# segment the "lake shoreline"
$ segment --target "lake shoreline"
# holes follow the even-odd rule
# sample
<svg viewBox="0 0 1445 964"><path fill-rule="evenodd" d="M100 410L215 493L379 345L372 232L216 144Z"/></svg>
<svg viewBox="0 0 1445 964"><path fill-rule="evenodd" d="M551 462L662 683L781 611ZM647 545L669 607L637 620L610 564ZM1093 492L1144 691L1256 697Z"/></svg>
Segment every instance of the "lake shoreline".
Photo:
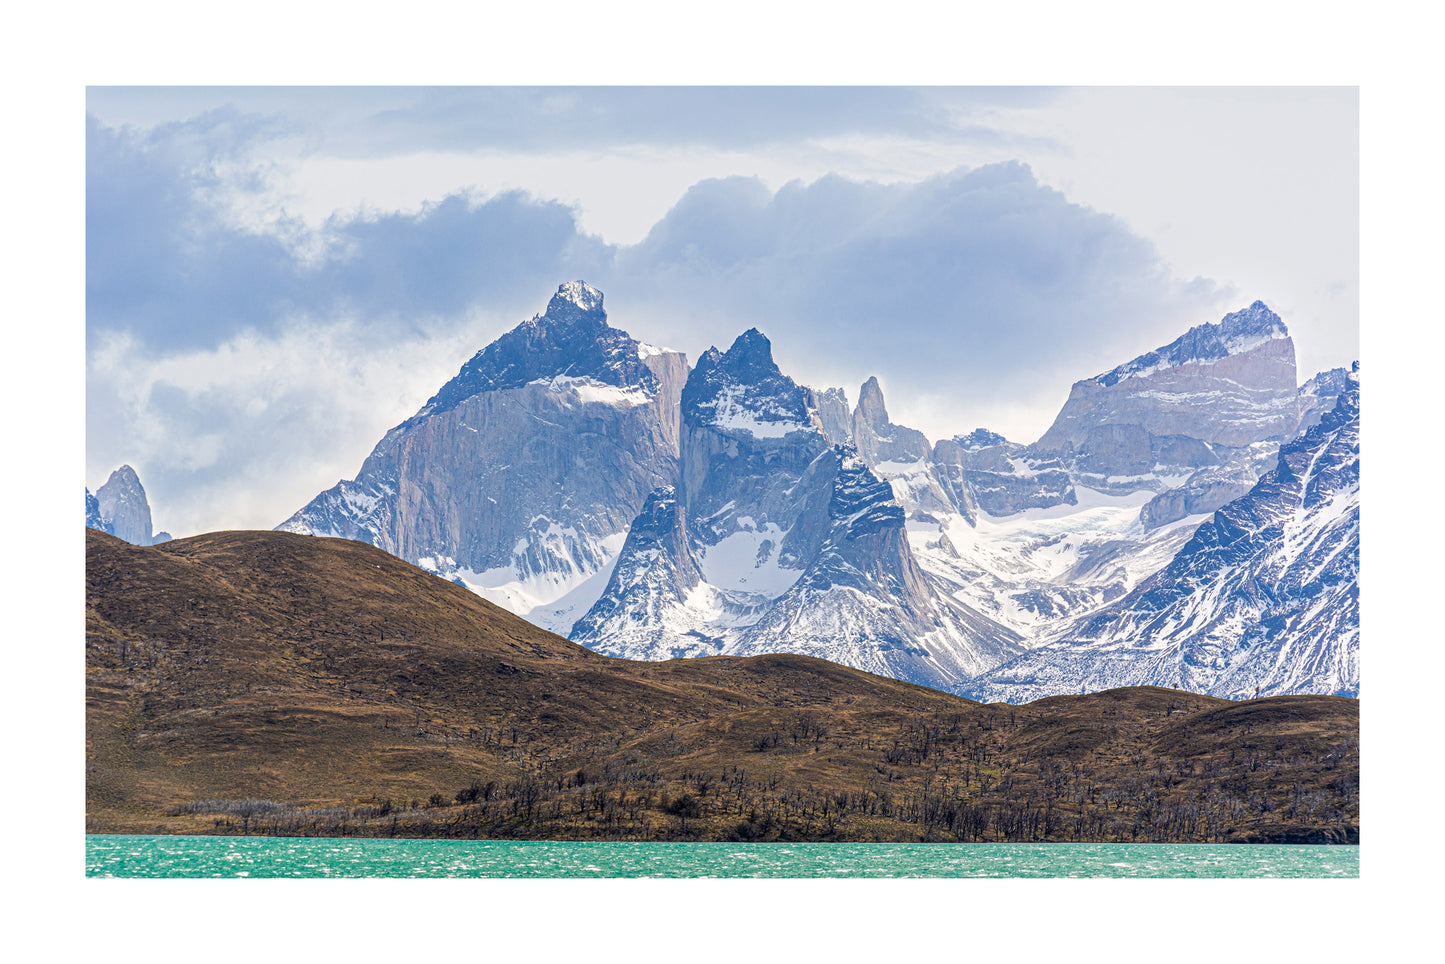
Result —
<svg viewBox="0 0 1445 964"><path fill-rule="evenodd" d="M1118 844L752 843L686 843L412 840L191 835L86 835L86 875L90 877L352 877L707 878L714 877L767 878L1161 877L1168 878L1358 878L1359 848L1324 845Z"/></svg>
<svg viewBox="0 0 1445 964"><path fill-rule="evenodd" d="M202 838L300 840L332 840L365 841L379 840L471 843L620 845L624 844L688 846L693 845L712 845L783 846L810 845L887 846L904 844L922 846L1031 846L1050 847L1095 846L1246 847L1263 846L1356 848L1360 846L1358 836L1345 840L1237 840L1210 842L1192 841L1148 842L1084 841L861 841L793 840L748 841L702 840L643 840L498 837L443 837L302 834L228 833L201 831L178 833L150 833L135 831L88 831L85 837L146 837L188 839Z"/></svg>

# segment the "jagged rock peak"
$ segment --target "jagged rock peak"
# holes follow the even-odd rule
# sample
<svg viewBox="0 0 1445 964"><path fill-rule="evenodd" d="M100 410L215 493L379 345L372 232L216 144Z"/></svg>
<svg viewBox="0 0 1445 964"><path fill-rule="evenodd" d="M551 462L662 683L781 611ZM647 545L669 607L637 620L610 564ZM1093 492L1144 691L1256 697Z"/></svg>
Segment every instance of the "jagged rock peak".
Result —
<svg viewBox="0 0 1445 964"><path fill-rule="evenodd" d="M1319 372L1304 383L1298 390L1300 417L1300 422L1296 434L1302 433L1318 424L1322 416L1334 406L1339 396L1345 389L1351 369L1340 367Z"/></svg>
<svg viewBox="0 0 1445 964"><path fill-rule="evenodd" d="M583 280L575 280L575 282L566 282L559 286L548 305L548 311L563 305L574 305L583 311L601 311L603 307L603 294Z"/></svg>
<svg viewBox="0 0 1445 964"><path fill-rule="evenodd" d="M712 346L700 357L683 390L682 405L684 420L695 425L713 425L727 429L747 429L754 435L773 435L809 425L809 391L782 373L772 358L770 341L755 327L740 335L725 353Z"/></svg>
<svg viewBox="0 0 1445 964"><path fill-rule="evenodd" d="M849 442L852 437L852 410L847 401L846 392L840 387L831 387L824 390L808 389L808 404L817 414L825 435L831 444L839 444Z"/></svg>
<svg viewBox="0 0 1445 964"><path fill-rule="evenodd" d="M716 370L724 373L732 380L743 383L752 383L783 375L771 355L771 344L768 338L755 328L751 328L737 337L726 352L721 351L715 346L711 347L699 357L695 371L706 374Z"/></svg>
<svg viewBox="0 0 1445 964"><path fill-rule="evenodd" d="M571 379L586 379L624 389L639 388L650 394L657 390L657 377L644 362L639 343L625 332L608 326L602 292L581 281L563 283L549 302L546 311L515 327L475 354L404 427L408 427L429 416L451 410L466 399L485 392L516 388L538 379L566 376Z"/></svg>
<svg viewBox="0 0 1445 964"><path fill-rule="evenodd" d="M1360 386L1360 375L1359 362L1355 361L1345 376L1344 384L1333 409L1324 415L1320 425L1313 431L1328 432L1359 418L1360 402L1359 398Z"/></svg>
<svg viewBox="0 0 1445 964"><path fill-rule="evenodd" d="M738 373L781 374L772 356L770 340L755 327L749 329L738 336L723 357L729 370Z"/></svg>
<svg viewBox="0 0 1445 964"><path fill-rule="evenodd" d="M1343 367L1325 370L1315 374L1302 385L1299 390L1299 395L1314 395L1322 397L1332 396L1337 397L1344 389L1347 373L1352 370L1357 371L1358 362L1354 362L1354 369Z"/></svg>
<svg viewBox="0 0 1445 964"><path fill-rule="evenodd" d="M1281 318L1261 300L1255 300L1249 307L1226 315L1220 323L1226 334L1259 334L1275 337L1287 335L1287 330Z"/></svg>
<svg viewBox="0 0 1445 964"><path fill-rule="evenodd" d="M837 445L833 450L839 461L839 467L828 509L830 520L848 522L848 540L887 528L902 528L905 522L904 510L895 499L892 487L885 481L874 474L852 445Z"/></svg>
<svg viewBox="0 0 1445 964"><path fill-rule="evenodd" d="M1256 300L1248 308L1228 314L1218 323L1207 323L1194 327L1170 344L1149 352L1098 376L1094 380L1107 387L1130 377L1140 376L1195 361L1209 361L1248 351L1268 341L1289 337L1288 330L1281 318L1262 301Z"/></svg>
<svg viewBox="0 0 1445 964"><path fill-rule="evenodd" d="M871 426L882 427L891 424L887 412L883 394L876 376L871 376L860 388L859 399L855 414L855 419L861 419Z"/></svg>
<svg viewBox="0 0 1445 964"><path fill-rule="evenodd" d="M111 532L101 515L98 501L87 487L85 492L86 504L86 527L107 532Z"/></svg>
<svg viewBox="0 0 1445 964"><path fill-rule="evenodd" d="M929 457L932 445L920 431L892 423L877 378L871 376L860 388L859 401L852 418L852 436L860 457L872 468L884 462L915 462Z"/></svg>
<svg viewBox="0 0 1445 964"><path fill-rule="evenodd" d="M153 534L151 512L145 491L135 470L126 463L113 471L105 484L96 491L95 496L103 529L130 543L143 546L152 544ZM89 501L87 507L89 516Z"/></svg>
<svg viewBox="0 0 1445 964"><path fill-rule="evenodd" d="M112 472L102 489L108 486L117 485L130 489L143 489L138 474L129 464L123 464Z"/></svg>
<svg viewBox="0 0 1445 964"><path fill-rule="evenodd" d="M600 313L605 315L603 308L603 292L580 280L563 283L549 302L545 314L552 317L564 316L574 311L590 314Z"/></svg>

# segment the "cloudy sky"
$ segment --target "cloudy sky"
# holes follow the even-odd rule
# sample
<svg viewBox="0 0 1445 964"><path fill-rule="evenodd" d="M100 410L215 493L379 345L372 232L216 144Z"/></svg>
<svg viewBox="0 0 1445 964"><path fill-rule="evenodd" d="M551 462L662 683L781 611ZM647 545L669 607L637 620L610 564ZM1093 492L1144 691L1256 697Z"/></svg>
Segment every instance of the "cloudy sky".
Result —
<svg viewBox="0 0 1445 964"><path fill-rule="evenodd" d="M1028 443L1045 431L1072 384L1261 297L1283 316L1296 341L1301 378L1359 357L1359 101L1355 88L343 88L88 88L86 99L86 473L92 491L122 461L135 466L149 491L157 526L179 535L220 528L270 528L340 477L350 478L383 431L414 412L475 350L542 308L559 283L580 277L604 290L611 323L642 339L697 355L755 325L771 337L779 364L801 382L849 391L876 373L894 418L937 438L986 426Z"/></svg>

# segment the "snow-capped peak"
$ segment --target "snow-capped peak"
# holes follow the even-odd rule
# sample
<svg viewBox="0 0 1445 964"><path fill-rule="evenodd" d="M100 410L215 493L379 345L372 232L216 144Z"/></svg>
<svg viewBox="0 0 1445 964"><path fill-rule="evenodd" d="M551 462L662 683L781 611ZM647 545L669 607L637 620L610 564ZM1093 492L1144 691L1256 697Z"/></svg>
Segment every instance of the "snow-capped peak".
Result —
<svg viewBox="0 0 1445 964"><path fill-rule="evenodd" d="M1289 334L1283 320L1262 301L1256 300L1248 308L1228 314L1218 323L1208 323L1196 326L1170 344L1149 352L1092 379L1107 387L1131 377L1142 377L1191 362L1205 362L1250 351L1269 341L1288 338Z"/></svg>
<svg viewBox="0 0 1445 964"><path fill-rule="evenodd" d="M604 296L601 291L580 280L563 283L549 302L546 312L547 316L554 316L559 313L556 309L574 308L586 313L602 312Z"/></svg>
<svg viewBox="0 0 1445 964"><path fill-rule="evenodd" d="M727 352L719 352L715 346L703 353L687 382L682 397L684 419L696 425L710 425L729 431L745 430L757 437L779 437L810 426L809 393L781 372L772 357L769 340L755 328L739 335Z"/></svg>

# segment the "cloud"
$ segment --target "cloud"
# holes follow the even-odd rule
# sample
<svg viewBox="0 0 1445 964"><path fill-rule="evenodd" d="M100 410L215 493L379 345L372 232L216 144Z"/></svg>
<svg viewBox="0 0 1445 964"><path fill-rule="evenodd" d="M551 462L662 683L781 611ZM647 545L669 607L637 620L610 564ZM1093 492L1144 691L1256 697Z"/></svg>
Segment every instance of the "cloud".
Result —
<svg viewBox="0 0 1445 964"><path fill-rule="evenodd" d="M654 148L701 147L736 150L801 140L864 136L923 139L954 144L1057 146L1050 138L1016 132L993 121L996 111L1035 107L1057 100L1059 92L1050 88L772 87L505 87L327 88L90 88L87 103L101 115L152 114L178 110L191 113L200 105L227 104L239 112L287 115L306 127L316 152L343 157L380 157L428 151L471 151L548 152L647 145Z"/></svg>
<svg viewBox="0 0 1445 964"><path fill-rule="evenodd" d="M793 358L798 374L816 381L839 377L852 392L867 373L901 388L889 401L897 413L916 412L933 436L969 429L995 415L1019 429L1018 402L1061 404L1071 382L1173 338L1186 326L1210 320L1227 292L1204 280L1184 285L1173 279L1152 245L1115 218L1072 204L1059 192L1040 185L1025 164L1005 163L941 175L916 184L878 185L831 177L770 192L756 179L734 178L702 182L687 193L641 244L619 253L613 283L617 296L663 336L699 351L707 340L725 346L739 328L757 324L772 338L780 358ZM949 411L929 412L909 404L927 395L946 400Z"/></svg>
<svg viewBox="0 0 1445 964"><path fill-rule="evenodd" d="M123 461L135 465L148 489L158 525L178 534L220 527L271 527L340 476L351 475L382 432L413 413L477 349L544 305L560 279L597 275L612 250L578 230L572 208L514 191L485 199L457 193L412 214L359 212L331 217L317 237L295 237L290 224L248 225L237 216L246 194L266 190L266 145L291 130L273 120L224 110L143 131L87 122L87 473L92 485Z"/></svg>
<svg viewBox="0 0 1445 964"><path fill-rule="evenodd" d="M272 177L264 147L293 129L264 117L220 110L188 122L141 131L89 122L87 134L87 464L93 482L123 461L135 465L152 496L158 525L180 534L221 526L274 526L321 489L352 475L380 434L415 411L474 351L542 307L561 281L582 278L604 289L612 322L641 338L697 354L755 325L769 334L783 369L808 384L856 386L870 374L881 377L894 417L937 438L985 424L1027 442L1042 432L1072 383L1173 338L1186 326L1219 318L1223 292L1209 281L1175 281L1153 247L1116 219L1072 203L1016 162L955 171L915 183L881 184L832 176L771 190L754 177L705 180L690 188L637 246L614 247L580 231L572 207L520 193L452 195L412 213L336 214L311 238L283 219L250 225L237 213Z"/></svg>
<svg viewBox="0 0 1445 964"><path fill-rule="evenodd" d="M579 233L573 209L556 202L537 201L520 192L509 192L476 204L464 195L452 195L414 215L396 214L332 222L332 242L346 252L304 278L316 308L344 304L355 313L403 319L425 316L454 317L478 303L516 308L531 305L560 282L575 275L596 274L610 260L611 252L603 243Z"/></svg>
<svg viewBox="0 0 1445 964"><path fill-rule="evenodd" d="M264 137L265 126L221 110L184 124L170 124L147 132L102 127L93 117L87 117L86 200L86 294L87 330L126 329L158 343L181 344L215 341L243 326L265 325L273 318L276 298L285 296L285 287L275 283L287 275L292 259L276 237L253 235L229 226L213 196L219 183L216 167L236 157L241 144Z"/></svg>
<svg viewBox="0 0 1445 964"><path fill-rule="evenodd" d="M410 104L381 111L367 118L368 150L467 149L550 150L635 144L704 146L736 149L829 136L883 135L947 141L1000 141L1014 136L974 120L984 107L1041 103L1052 95L1047 89L984 89L881 87L782 87L506 88L419 89Z"/></svg>
<svg viewBox="0 0 1445 964"><path fill-rule="evenodd" d="M128 335L100 336L87 365L86 420L87 483L93 488L116 466L127 461L137 469L149 496L157 526L179 535L224 528L269 528L282 521L317 492L354 473L381 434L416 411L474 350L476 341L490 338L501 326L478 323L483 334L464 325L447 336L411 335L393 340L385 351L376 351L372 337L354 323L304 321L275 336L243 332L216 347L201 347L160 355Z"/></svg>
<svg viewBox="0 0 1445 964"><path fill-rule="evenodd" d="M252 150L287 131L273 122L223 109L182 124L165 125L146 131L107 128L91 117L87 124L87 334L125 332L158 351L215 348L245 331L277 337L292 317L347 317L370 332L377 347L400 335L436 326L450 330L472 305L482 302L497 310L520 311L563 275L595 274L611 254L604 244L580 232L572 208L515 191L484 199L456 193L415 213L352 214L331 217L316 238L296 238L301 226L283 220L260 230L237 221L238 194L263 192L268 176L264 166L247 161Z"/></svg>

